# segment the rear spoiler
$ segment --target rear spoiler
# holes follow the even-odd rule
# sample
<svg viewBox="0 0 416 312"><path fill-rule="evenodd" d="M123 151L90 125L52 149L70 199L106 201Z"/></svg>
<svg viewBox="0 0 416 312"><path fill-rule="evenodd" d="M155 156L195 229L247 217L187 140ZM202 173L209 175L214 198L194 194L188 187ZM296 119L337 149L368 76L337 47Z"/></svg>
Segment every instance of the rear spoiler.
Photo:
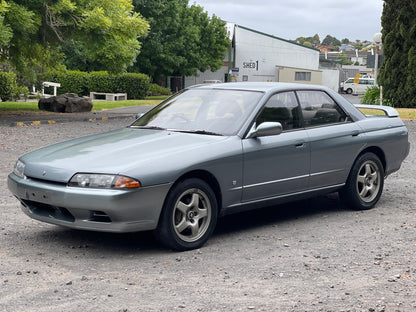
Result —
<svg viewBox="0 0 416 312"><path fill-rule="evenodd" d="M386 116L391 117L399 117L399 114L397 110L389 106L376 105L360 104L354 104L355 107L360 109L370 109L379 110L383 111Z"/></svg>

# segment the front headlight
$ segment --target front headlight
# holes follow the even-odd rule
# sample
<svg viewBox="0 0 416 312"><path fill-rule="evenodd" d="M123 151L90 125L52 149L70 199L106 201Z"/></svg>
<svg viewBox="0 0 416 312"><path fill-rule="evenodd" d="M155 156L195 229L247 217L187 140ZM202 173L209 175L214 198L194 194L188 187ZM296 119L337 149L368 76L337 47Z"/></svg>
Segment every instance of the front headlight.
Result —
<svg viewBox="0 0 416 312"><path fill-rule="evenodd" d="M18 160L17 160L16 164L15 162L14 171L13 169L14 174L20 177L20 178L24 178L24 173L25 165L22 161Z"/></svg>
<svg viewBox="0 0 416 312"><path fill-rule="evenodd" d="M111 188L120 189L125 189L140 188L140 182L134 179L127 177L118 175L100 174L76 173L71 179L67 185L73 187L94 188L98 188L113 189Z"/></svg>

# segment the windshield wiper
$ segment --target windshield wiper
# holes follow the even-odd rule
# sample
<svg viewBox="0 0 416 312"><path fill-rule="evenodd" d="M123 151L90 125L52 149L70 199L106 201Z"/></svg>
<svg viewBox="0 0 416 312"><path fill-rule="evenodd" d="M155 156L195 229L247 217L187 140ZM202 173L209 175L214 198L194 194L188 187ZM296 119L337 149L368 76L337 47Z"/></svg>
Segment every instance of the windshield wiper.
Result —
<svg viewBox="0 0 416 312"><path fill-rule="evenodd" d="M166 128L155 126L130 126L132 127L142 129L160 130L166 130Z"/></svg>
<svg viewBox="0 0 416 312"><path fill-rule="evenodd" d="M198 134L208 135L223 136L223 135L218 133L204 130L173 130L171 131L187 133Z"/></svg>

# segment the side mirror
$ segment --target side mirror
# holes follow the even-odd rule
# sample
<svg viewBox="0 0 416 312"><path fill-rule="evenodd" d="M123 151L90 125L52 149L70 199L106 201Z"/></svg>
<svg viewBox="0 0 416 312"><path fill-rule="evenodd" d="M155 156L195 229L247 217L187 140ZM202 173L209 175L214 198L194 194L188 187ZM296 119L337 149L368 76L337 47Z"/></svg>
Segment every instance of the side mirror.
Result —
<svg viewBox="0 0 416 312"><path fill-rule="evenodd" d="M247 138L252 138L268 136L278 135L282 133L283 129L282 124L279 122L263 122L257 127L253 126L248 135Z"/></svg>

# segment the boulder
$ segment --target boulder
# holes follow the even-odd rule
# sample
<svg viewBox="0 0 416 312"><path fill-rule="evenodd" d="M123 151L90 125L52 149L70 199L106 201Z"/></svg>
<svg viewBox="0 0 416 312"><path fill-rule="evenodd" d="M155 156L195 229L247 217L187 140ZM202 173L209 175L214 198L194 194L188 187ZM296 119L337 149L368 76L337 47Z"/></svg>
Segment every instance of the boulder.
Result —
<svg viewBox="0 0 416 312"><path fill-rule="evenodd" d="M38 105L39 109L54 112L68 113L85 112L89 112L92 110L93 104L91 99L87 97L80 97L74 93L67 93L47 98L43 98L39 100Z"/></svg>

